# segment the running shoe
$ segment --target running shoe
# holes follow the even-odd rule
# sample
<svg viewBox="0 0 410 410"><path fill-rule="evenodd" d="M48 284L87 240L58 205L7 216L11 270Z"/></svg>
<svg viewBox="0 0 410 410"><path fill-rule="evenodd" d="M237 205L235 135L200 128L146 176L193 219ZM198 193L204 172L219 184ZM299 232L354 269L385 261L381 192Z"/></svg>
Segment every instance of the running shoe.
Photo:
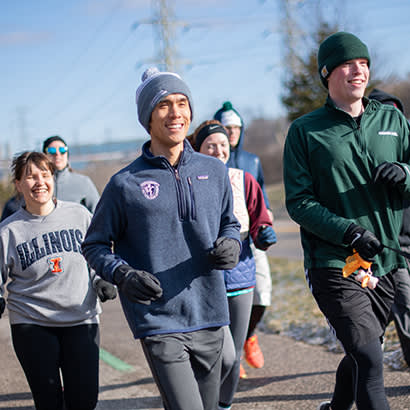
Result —
<svg viewBox="0 0 410 410"><path fill-rule="evenodd" d="M331 410L330 403L332 402L328 401L325 401L318 405L317 410Z"/></svg>
<svg viewBox="0 0 410 410"><path fill-rule="evenodd" d="M245 341L244 349L245 355L245 359L249 366L255 368L262 368L264 365L264 357L262 352L259 346L257 335L253 335Z"/></svg>
<svg viewBox="0 0 410 410"><path fill-rule="evenodd" d="M246 379L248 377L244 368L242 364L240 364L240 373L239 375L240 379Z"/></svg>

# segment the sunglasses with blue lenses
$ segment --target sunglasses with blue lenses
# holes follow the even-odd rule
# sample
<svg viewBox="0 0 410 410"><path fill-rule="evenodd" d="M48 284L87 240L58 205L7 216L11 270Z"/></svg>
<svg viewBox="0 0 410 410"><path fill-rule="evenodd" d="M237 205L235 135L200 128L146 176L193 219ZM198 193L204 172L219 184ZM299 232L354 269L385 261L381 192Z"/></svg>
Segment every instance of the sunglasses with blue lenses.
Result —
<svg viewBox="0 0 410 410"><path fill-rule="evenodd" d="M57 148L55 147L48 147L46 150L48 154L55 155L57 154ZM58 150L60 154L66 154L64 153L68 152L68 147L66 146L64 147L59 147Z"/></svg>

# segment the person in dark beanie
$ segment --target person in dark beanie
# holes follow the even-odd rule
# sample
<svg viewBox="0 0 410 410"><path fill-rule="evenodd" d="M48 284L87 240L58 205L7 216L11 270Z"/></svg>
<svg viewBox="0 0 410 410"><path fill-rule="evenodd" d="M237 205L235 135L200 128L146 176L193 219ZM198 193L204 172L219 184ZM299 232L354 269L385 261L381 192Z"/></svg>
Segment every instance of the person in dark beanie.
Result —
<svg viewBox="0 0 410 410"><path fill-rule="evenodd" d="M46 154L55 167L54 179L55 177L54 195L57 199L79 203L85 206L90 212L94 212L96 206L100 197L97 189L92 181L88 176L73 172L68 161L69 152L67 144L63 138L57 135L46 138L42 145L42 152ZM24 204L24 199L17 193L5 203L0 220L2 221L15 212Z"/></svg>
<svg viewBox="0 0 410 410"><path fill-rule="evenodd" d="M55 176L55 197L61 200L79 203L85 206L90 212L94 212L96 206L99 200L100 196L97 189L92 181L88 176L73 172L68 162L69 153L69 149L67 144L61 136L55 135L44 140L42 150L54 164L56 169Z"/></svg>
<svg viewBox="0 0 410 410"><path fill-rule="evenodd" d="M99 275L118 286L124 313L135 338L140 339L144 353L167 410L182 409L215 410L218 405L224 326L229 325L229 313L222 269L232 269L238 263L240 251L240 225L233 213L233 197L226 166L218 159L197 154L186 139L193 112L193 102L189 88L179 75L150 68L144 72L136 94L139 120L151 137L143 146L141 156L112 177L103 192L82 246L84 256Z"/></svg>
<svg viewBox="0 0 410 410"><path fill-rule="evenodd" d="M395 300L391 310L390 321L394 320L396 329L402 350L404 359L410 368L410 284L409 261L407 261L407 267L398 269L393 277L396 284L396 291ZM410 253L410 200L404 200L403 217L402 227L399 236L399 241L401 249ZM368 97L379 101L384 104L392 105L404 113L404 108L401 100L397 97L375 88L371 92Z"/></svg>
<svg viewBox="0 0 410 410"><path fill-rule="evenodd" d="M317 409L350 409L354 402L358 410L388 410L389 406L384 389L382 340L395 296L394 276L398 269L407 268L403 257L385 247L399 248L399 237L402 221L403 198L410 198L410 133L408 121L398 109L364 97L369 78L370 56L366 45L352 33L337 32L324 40L319 47L318 62L320 79L329 92L324 106L295 120L290 126L284 148L284 180L287 210L292 219L300 225L306 275L310 289L319 307L345 350L345 355L337 368L335 389L331 401L322 402ZM353 274L343 273L347 258L354 255L360 266Z"/></svg>
<svg viewBox="0 0 410 410"><path fill-rule="evenodd" d="M257 326L262 320L267 307L271 305L272 287L271 273L268 259L265 251L256 248L252 241L251 248L254 256L256 268L256 282L253 299L253 304L246 339L244 346L244 357L247 364L253 368L262 368L264 365L264 356L259 344L256 332ZM227 129L230 147L230 155L227 167L240 169L252 175L260 185L271 221L273 223L273 215L270 209L269 200L265 189L264 176L260 160L258 156L243 149L244 139L244 129L243 120L238 111L235 109L230 101L225 101L222 106L214 115L214 119L218 121ZM246 372L242 364L240 368L241 379L246 377Z"/></svg>
<svg viewBox="0 0 410 410"><path fill-rule="evenodd" d="M240 169L228 167L228 173L233 191L234 213L241 225L242 250L240 256L238 265L234 268L223 272L227 293L230 318L230 326L225 328L219 409L230 409L239 383L241 359L243 348L246 338L253 300L253 293L256 280L255 276L256 270L254 259L250 245L251 237L255 246L265 251L276 242L276 235L263 198L263 194L260 186L252 175ZM228 132L218 120L208 120L200 124L188 139L195 150L203 154L215 157L227 164L230 154L230 149Z"/></svg>

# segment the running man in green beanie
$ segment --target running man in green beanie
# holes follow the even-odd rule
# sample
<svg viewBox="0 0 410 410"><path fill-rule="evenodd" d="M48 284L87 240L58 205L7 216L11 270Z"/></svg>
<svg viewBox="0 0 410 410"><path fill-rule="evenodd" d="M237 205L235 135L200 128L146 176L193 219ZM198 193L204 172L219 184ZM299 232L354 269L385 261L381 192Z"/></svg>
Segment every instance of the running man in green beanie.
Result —
<svg viewBox="0 0 410 410"><path fill-rule="evenodd" d="M321 81L328 90L328 97L324 106L294 121L289 130L284 149L284 179L287 209L291 218L300 225L306 277L315 300L343 346L346 353L336 372L336 384L332 399L319 405L318 410L348 410L355 402L358 410L389 410L384 388L382 340L395 294L393 275L397 270L406 266L403 258L385 247L399 248L398 239L401 227L403 199L410 197L410 158L409 125L404 115L393 107L364 97L369 78L370 56L366 45L352 33L338 32L323 40L318 53L318 68ZM355 252L364 260L372 263L369 270L360 269L345 278L342 273L347 257ZM371 278L368 286L360 277Z"/></svg>

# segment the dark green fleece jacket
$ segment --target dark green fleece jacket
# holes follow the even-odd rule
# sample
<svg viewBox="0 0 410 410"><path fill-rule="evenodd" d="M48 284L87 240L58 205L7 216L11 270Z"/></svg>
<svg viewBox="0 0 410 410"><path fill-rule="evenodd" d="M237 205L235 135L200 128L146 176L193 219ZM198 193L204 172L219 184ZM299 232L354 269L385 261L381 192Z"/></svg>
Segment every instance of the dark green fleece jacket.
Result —
<svg viewBox="0 0 410 410"><path fill-rule="evenodd" d="M284 150L284 179L287 209L291 218L301 226L301 236L304 252L305 268L342 268L348 255L352 253L352 248L343 244L343 236L349 225L353 222L374 233L384 245L399 248L398 236L401 228L403 197L410 197L410 169L409 165L410 153L409 128L407 120L396 108L363 98L365 109L359 125L350 115L336 107L328 96L326 105L294 121L289 129ZM377 166L385 161L399 163L406 171L406 180L394 188L372 182L372 172ZM381 276L398 267L404 267L405 263L402 257L385 248L375 259L372 269L376 276Z"/></svg>

